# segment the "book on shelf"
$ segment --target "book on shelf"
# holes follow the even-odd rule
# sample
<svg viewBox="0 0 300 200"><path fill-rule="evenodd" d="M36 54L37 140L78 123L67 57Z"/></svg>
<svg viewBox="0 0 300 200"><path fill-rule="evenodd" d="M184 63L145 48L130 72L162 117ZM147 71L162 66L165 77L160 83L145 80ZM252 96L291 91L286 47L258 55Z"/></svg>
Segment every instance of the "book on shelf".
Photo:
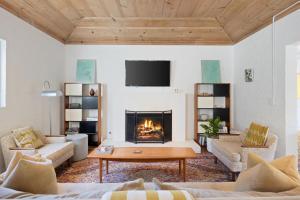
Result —
<svg viewBox="0 0 300 200"><path fill-rule="evenodd" d="M99 154L112 154L114 149L113 145L99 145L101 146L97 147L96 152Z"/></svg>

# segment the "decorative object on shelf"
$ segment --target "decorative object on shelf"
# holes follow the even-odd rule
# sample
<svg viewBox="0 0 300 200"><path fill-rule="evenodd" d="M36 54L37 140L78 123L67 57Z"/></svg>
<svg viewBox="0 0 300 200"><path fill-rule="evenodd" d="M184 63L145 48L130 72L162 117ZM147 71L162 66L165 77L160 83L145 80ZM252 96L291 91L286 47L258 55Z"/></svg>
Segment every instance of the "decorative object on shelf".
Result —
<svg viewBox="0 0 300 200"><path fill-rule="evenodd" d="M202 60L201 63L202 81L202 83L219 83L221 82L220 67L220 61L218 60Z"/></svg>
<svg viewBox="0 0 300 200"><path fill-rule="evenodd" d="M254 77L254 73L253 69L249 68L247 69L245 69L245 82L253 82Z"/></svg>
<svg viewBox="0 0 300 200"><path fill-rule="evenodd" d="M81 104L79 103L70 103L70 108L73 109L80 109L81 108Z"/></svg>
<svg viewBox="0 0 300 200"><path fill-rule="evenodd" d="M204 121L208 120L209 117L208 114L200 114L200 120Z"/></svg>
<svg viewBox="0 0 300 200"><path fill-rule="evenodd" d="M77 64L76 79L78 82L85 83L95 83L96 81L96 60L77 60Z"/></svg>
<svg viewBox="0 0 300 200"><path fill-rule="evenodd" d="M198 94L201 96L213 96L213 94L204 92L202 93Z"/></svg>
<svg viewBox="0 0 300 200"><path fill-rule="evenodd" d="M43 91L41 92L41 96L46 97L59 97L63 95L62 91L58 90L52 90L50 84L51 83L47 80L45 81L44 82L43 87ZM51 106L52 101L50 99L49 102L49 133L51 137L52 133L52 112L51 114L52 108L52 104Z"/></svg>
<svg viewBox="0 0 300 200"><path fill-rule="evenodd" d="M89 96L94 96L95 94L95 90L93 89L91 89L89 93L91 95Z"/></svg>
<svg viewBox="0 0 300 200"><path fill-rule="evenodd" d="M67 135L72 135L80 133L79 132L79 128L77 127L72 127L68 128L68 130L66 132Z"/></svg>

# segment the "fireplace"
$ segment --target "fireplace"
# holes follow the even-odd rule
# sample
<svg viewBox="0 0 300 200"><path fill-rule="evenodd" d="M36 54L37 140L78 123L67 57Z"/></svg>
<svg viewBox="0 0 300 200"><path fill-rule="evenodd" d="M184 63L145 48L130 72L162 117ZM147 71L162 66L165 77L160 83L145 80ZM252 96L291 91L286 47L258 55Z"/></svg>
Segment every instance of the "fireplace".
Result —
<svg viewBox="0 0 300 200"><path fill-rule="evenodd" d="M126 132L125 131L126 137L126 141L136 143L162 143L167 142L172 140L172 111L130 111L126 110L125 116Z"/></svg>

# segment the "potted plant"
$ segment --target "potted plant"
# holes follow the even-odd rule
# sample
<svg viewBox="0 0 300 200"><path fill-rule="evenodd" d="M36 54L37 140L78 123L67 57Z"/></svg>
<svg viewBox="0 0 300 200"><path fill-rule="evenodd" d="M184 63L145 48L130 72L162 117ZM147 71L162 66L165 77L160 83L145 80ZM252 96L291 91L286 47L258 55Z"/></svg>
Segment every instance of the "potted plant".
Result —
<svg viewBox="0 0 300 200"><path fill-rule="evenodd" d="M211 145L212 139L217 139L219 134L220 125L221 121L220 117L216 117L218 118L208 120L208 125L204 124L201 124L201 126L204 130L204 135L206 136L207 142L207 149L210 153L211 151Z"/></svg>

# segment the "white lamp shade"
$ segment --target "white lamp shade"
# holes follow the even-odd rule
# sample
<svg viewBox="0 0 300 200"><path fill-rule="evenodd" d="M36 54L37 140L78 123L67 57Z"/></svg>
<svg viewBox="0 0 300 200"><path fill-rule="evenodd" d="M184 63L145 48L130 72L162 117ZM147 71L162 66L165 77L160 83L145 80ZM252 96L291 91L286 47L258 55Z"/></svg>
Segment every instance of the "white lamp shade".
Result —
<svg viewBox="0 0 300 200"><path fill-rule="evenodd" d="M62 96L63 95L62 91L58 90L45 90L41 92L41 96L49 97L53 97Z"/></svg>

